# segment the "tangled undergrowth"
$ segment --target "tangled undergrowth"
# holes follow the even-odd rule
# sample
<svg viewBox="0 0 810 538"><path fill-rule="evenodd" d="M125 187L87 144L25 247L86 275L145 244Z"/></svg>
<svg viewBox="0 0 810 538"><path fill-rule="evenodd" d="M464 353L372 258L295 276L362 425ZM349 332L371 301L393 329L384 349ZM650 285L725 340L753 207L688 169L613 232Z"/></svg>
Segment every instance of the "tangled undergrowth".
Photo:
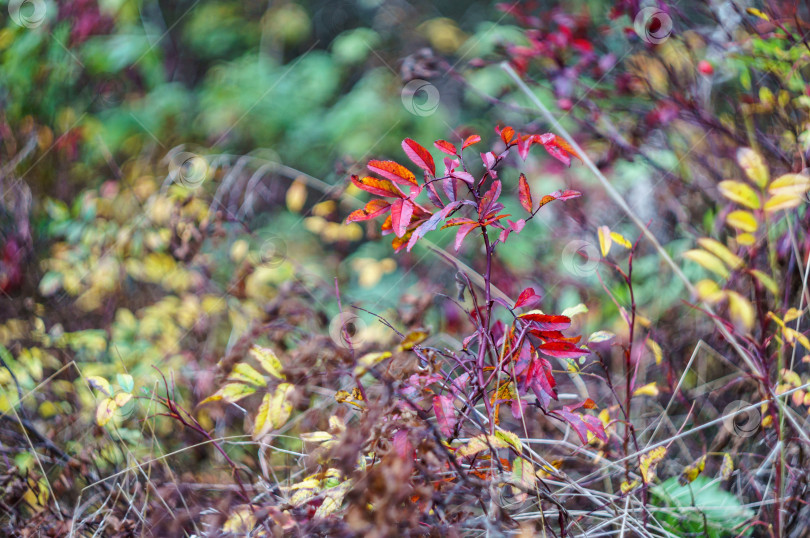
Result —
<svg viewBox="0 0 810 538"><path fill-rule="evenodd" d="M163 142L98 136L100 125L113 126L151 97L126 90L143 83L131 71L107 120L103 109L78 128L74 107L63 108L51 124L47 113L10 106L0 117L3 146L0 272L0 532L13 536L276 536L804 536L807 531L810 353L806 322L810 268L808 45L803 31L810 14L771 1L757 8L686 6L661 9L624 2L601 14L522 4L500 6L509 24L480 30L470 63L425 49L402 61L402 83L456 84L461 109L475 111L431 146L418 130L400 144L408 165L402 165L385 130L382 151L362 134L404 114L364 114L363 103L386 88L378 75L363 78L354 97L330 101L336 82L313 98L317 109L336 111L321 130L314 119L277 144L285 157L335 172L323 181L282 162L275 151L225 152L232 126L223 127L210 138L162 149ZM90 65L83 75L97 85L98 43L82 44L113 24L91 1L53 23L58 36L75 23L66 45ZM363 28L342 34L330 52L289 63L295 89L314 69L358 77L351 44L374 36ZM362 157L321 163L319 148L347 116ZM0 53L20 63L45 33L0 32ZM293 105L243 136L252 143L309 106L304 95L291 91ZM81 183L81 193L50 192L59 182L35 165L40 161ZM202 122L216 131L221 118L244 113L230 96L228 106L205 108ZM205 104L230 91L212 69L201 95ZM221 68L252 80L253 61L236 61ZM151 81L161 78L156 51L148 50L145 71ZM286 21L302 20L296 4L271 12ZM402 94L402 105L417 119L430 116ZM453 26L438 18L432 28Z"/></svg>

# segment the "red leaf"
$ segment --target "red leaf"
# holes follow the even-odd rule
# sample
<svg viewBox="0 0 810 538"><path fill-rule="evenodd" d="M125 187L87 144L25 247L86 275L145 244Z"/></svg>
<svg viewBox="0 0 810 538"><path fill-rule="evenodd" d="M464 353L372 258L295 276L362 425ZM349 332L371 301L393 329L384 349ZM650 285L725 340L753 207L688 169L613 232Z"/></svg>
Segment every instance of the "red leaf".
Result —
<svg viewBox="0 0 810 538"><path fill-rule="evenodd" d="M481 141L481 137L478 135L471 135L465 139L462 145L462 150L467 148L468 147Z"/></svg>
<svg viewBox="0 0 810 538"><path fill-rule="evenodd" d="M589 352L586 350L578 348L573 344L566 342L556 342L548 342L541 344L538 348L541 352L552 357L563 358L577 358L588 354Z"/></svg>
<svg viewBox="0 0 810 538"><path fill-rule="evenodd" d="M558 200L564 201L575 198L579 197L583 194L581 192L573 190L566 190L562 191L558 191L552 195L557 197Z"/></svg>
<svg viewBox="0 0 810 538"><path fill-rule="evenodd" d="M518 221L514 222L507 220L509 227L505 228L501 233L498 240L502 243L505 243L510 233L520 233L525 225L525 219L519 219Z"/></svg>
<svg viewBox="0 0 810 538"><path fill-rule="evenodd" d="M461 170L457 170L450 173L451 177L460 179L470 185L474 185L475 181L474 177L469 173Z"/></svg>
<svg viewBox="0 0 810 538"><path fill-rule="evenodd" d="M517 300L513 308L519 308L538 302L542 297L536 293L533 288L529 287L522 291Z"/></svg>
<svg viewBox="0 0 810 538"><path fill-rule="evenodd" d="M449 155L457 156L457 152L455 146L451 143L445 140L438 140L433 143L439 150Z"/></svg>
<svg viewBox="0 0 810 538"><path fill-rule="evenodd" d="M583 443L587 443L587 432L589 429L583 420L582 416L576 413L573 413L564 409L557 409L551 412L562 418L565 422L569 423L578 435Z"/></svg>
<svg viewBox="0 0 810 538"><path fill-rule="evenodd" d="M519 197L521 205L527 212L532 213L532 209L533 205L530 187L529 186L525 175L521 173L519 179Z"/></svg>
<svg viewBox="0 0 810 538"><path fill-rule="evenodd" d="M551 202L557 200L565 201L571 199L576 198L581 196L581 192L572 190L561 190L554 193L546 195L541 199L538 209Z"/></svg>
<svg viewBox="0 0 810 538"><path fill-rule="evenodd" d="M397 237L402 238L405 234L410 223L413 212L413 203L409 200L398 200L391 205L391 211L393 231Z"/></svg>
<svg viewBox="0 0 810 538"><path fill-rule="evenodd" d="M369 170L397 183L405 185L418 185L413 173L403 166L393 161L370 160L367 165Z"/></svg>
<svg viewBox="0 0 810 538"><path fill-rule="evenodd" d="M389 197L406 198L404 193L390 181L369 176L360 178L354 174L351 178L352 182L359 188L373 194Z"/></svg>
<svg viewBox="0 0 810 538"><path fill-rule="evenodd" d="M433 397L433 406L439 428L443 435L447 437L451 436L456 422L455 411L453 404L454 397L450 395L437 395Z"/></svg>
<svg viewBox="0 0 810 538"><path fill-rule="evenodd" d="M570 327L571 321L567 316L557 315L550 315L535 313L525 313L517 317L537 324L541 330L549 331L554 330L564 330Z"/></svg>
<svg viewBox="0 0 810 538"><path fill-rule="evenodd" d="M406 138L402 143L402 147L410 159L419 167L434 176L435 176L435 166L433 158L427 150L412 139Z"/></svg>
<svg viewBox="0 0 810 538"><path fill-rule="evenodd" d="M581 158L569 143L562 138L552 133L546 133L542 135L534 135L533 140L542 144L547 151L553 156L568 166L570 166L570 155L580 159L581 161Z"/></svg>
<svg viewBox="0 0 810 538"><path fill-rule="evenodd" d="M480 225L476 222L472 222L474 223L462 224L457 233L455 241L455 250L458 251L467 234Z"/></svg>
<svg viewBox="0 0 810 538"><path fill-rule="evenodd" d="M490 188L479 201L479 217L482 218L490 212L490 209L493 203L497 201L501 193L501 183L499 179L492 182L492 183Z"/></svg>
<svg viewBox="0 0 810 538"><path fill-rule="evenodd" d="M364 208L354 211L347 217L346 222L347 223L358 221L363 221L372 219L387 211L391 204L388 201L380 199L375 199L368 202Z"/></svg>
<svg viewBox="0 0 810 538"><path fill-rule="evenodd" d="M461 205L461 202L457 201L456 202L452 202L439 211L434 214L427 220L423 223L415 230L407 247L407 250L410 251L416 242L428 232L434 230L438 224L440 222L446 218L450 213Z"/></svg>

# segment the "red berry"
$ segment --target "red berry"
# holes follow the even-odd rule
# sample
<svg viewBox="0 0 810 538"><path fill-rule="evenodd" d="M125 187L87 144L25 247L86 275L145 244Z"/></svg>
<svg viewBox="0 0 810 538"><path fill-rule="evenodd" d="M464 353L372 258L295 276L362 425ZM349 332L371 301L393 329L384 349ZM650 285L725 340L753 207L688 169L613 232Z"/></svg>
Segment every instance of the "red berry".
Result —
<svg viewBox="0 0 810 538"><path fill-rule="evenodd" d="M709 61L705 60L701 60L697 65L698 71L704 75L709 76L713 75L714 69L712 65Z"/></svg>

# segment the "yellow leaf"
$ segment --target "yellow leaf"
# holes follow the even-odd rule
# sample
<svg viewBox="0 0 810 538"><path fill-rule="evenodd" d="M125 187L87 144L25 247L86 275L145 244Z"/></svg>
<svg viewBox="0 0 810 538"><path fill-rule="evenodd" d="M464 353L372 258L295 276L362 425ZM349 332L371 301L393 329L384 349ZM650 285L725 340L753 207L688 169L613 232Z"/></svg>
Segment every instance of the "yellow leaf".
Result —
<svg viewBox="0 0 810 538"><path fill-rule="evenodd" d="M304 433L300 434L301 440L305 442L316 443L321 443L333 439L333 437L330 433L323 431L316 431L318 432Z"/></svg>
<svg viewBox="0 0 810 538"><path fill-rule="evenodd" d="M728 199L751 209L759 209L761 206L761 202L756 192L748 185L739 181L729 180L719 182L718 186L720 193Z"/></svg>
<svg viewBox="0 0 810 538"><path fill-rule="evenodd" d="M738 293L733 291L724 291L729 303L729 313L732 321L749 331L753 328L755 320L755 312L754 308L748 300Z"/></svg>
<svg viewBox="0 0 810 538"><path fill-rule="evenodd" d="M620 486L622 493L625 494L627 493L636 487L640 484L638 480L634 480L630 483L626 482L628 481L623 481Z"/></svg>
<svg viewBox="0 0 810 538"><path fill-rule="evenodd" d="M768 415L764 416L761 424L762 428L766 428L771 427L773 422L773 418L772 415L768 414Z"/></svg>
<svg viewBox="0 0 810 538"><path fill-rule="evenodd" d="M472 438L464 445L458 448L457 453L458 456L469 456L485 450L489 450L491 445L492 449L502 448L506 448L510 445L505 438L498 437L496 431L496 435L480 435ZM519 445L519 438L517 442Z"/></svg>
<svg viewBox="0 0 810 538"><path fill-rule="evenodd" d="M621 245L627 249L632 249L632 243L619 233L611 231L610 234L610 238L617 243Z"/></svg>
<svg viewBox="0 0 810 538"><path fill-rule="evenodd" d="M697 477L705 469L706 456L705 454L697 460L685 468L677 481L683 486L694 481Z"/></svg>
<svg viewBox="0 0 810 538"><path fill-rule="evenodd" d="M283 367L281 362L272 349L258 346L253 346L250 351L251 355L268 374L279 379L285 379L281 372Z"/></svg>
<svg viewBox="0 0 810 538"><path fill-rule="evenodd" d="M114 400L110 398L105 398L100 403L96 411L96 421L99 426L105 426L112 418L117 408L117 406Z"/></svg>
<svg viewBox="0 0 810 538"><path fill-rule="evenodd" d="M399 351L410 350L415 346L422 342L428 337L428 332L419 330L415 330L408 333L398 347Z"/></svg>
<svg viewBox="0 0 810 538"><path fill-rule="evenodd" d="M247 396L256 392L256 386L248 385L241 383L229 383L220 388L216 393L200 402L200 405L210 402L222 400L233 403Z"/></svg>
<svg viewBox="0 0 810 538"><path fill-rule="evenodd" d="M131 400L132 394L124 392L121 392L115 395L114 401L117 407L122 407Z"/></svg>
<svg viewBox="0 0 810 538"><path fill-rule="evenodd" d="M721 300L723 296L721 288L712 280L705 279L696 283L695 287L696 287L698 297L703 300L713 304Z"/></svg>
<svg viewBox="0 0 810 538"><path fill-rule="evenodd" d="M234 510L223 525L222 532L231 534L244 536L249 535L256 525L256 520L250 508L245 505Z"/></svg>
<svg viewBox="0 0 810 538"><path fill-rule="evenodd" d="M746 12L750 14L766 21L770 21L770 17L766 14L760 10L755 8L748 8L747 7Z"/></svg>
<svg viewBox="0 0 810 538"><path fill-rule="evenodd" d="M693 249L684 253L684 257L699 264L706 269L726 279L729 277L729 273L725 266L720 259L705 250Z"/></svg>
<svg viewBox="0 0 810 538"><path fill-rule="evenodd" d="M588 343L596 343L608 341L616 337L614 333L607 331L601 330L603 331L598 331L591 334L588 339Z"/></svg>
<svg viewBox="0 0 810 538"><path fill-rule="evenodd" d="M736 238L737 243L744 246L749 246L753 245L756 241L755 236L749 233L740 233Z"/></svg>
<svg viewBox="0 0 810 538"><path fill-rule="evenodd" d="M302 176L295 180L287 191L286 196L286 203L289 210L294 213L300 212L306 202L307 194L306 186Z"/></svg>
<svg viewBox="0 0 810 538"><path fill-rule="evenodd" d="M574 306L567 308L560 314L567 317L572 318L577 315L582 314L588 313L589 309L584 303L580 303Z"/></svg>
<svg viewBox="0 0 810 538"><path fill-rule="evenodd" d="M666 447L661 446L652 450L640 458L640 463L639 467L642 478L645 484L649 484L655 476L655 468L659 462L663 459L666 454Z"/></svg>
<svg viewBox="0 0 810 538"><path fill-rule="evenodd" d="M602 423L604 428L607 428L610 423L610 416L609 412L606 408L604 409L603 409L599 412L598 417Z"/></svg>
<svg viewBox="0 0 810 538"><path fill-rule="evenodd" d="M804 334L786 326L783 330L783 333L787 342L792 345L797 341L803 346L810 351L810 341Z"/></svg>
<svg viewBox="0 0 810 538"><path fill-rule="evenodd" d="M779 295L779 288L777 284L770 276L765 273L761 271L756 269L752 269L751 272L764 287L774 295Z"/></svg>
<svg viewBox="0 0 810 538"><path fill-rule="evenodd" d="M785 324L798 318L802 315L802 311L799 310L794 307L790 307L785 313L784 318Z"/></svg>
<svg viewBox="0 0 810 538"><path fill-rule="evenodd" d="M769 174L768 169L761 155L752 148L738 148L737 155L737 162L751 181L761 188L764 188L769 179Z"/></svg>
<svg viewBox="0 0 810 538"><path fill-rule="evenodd" d="M646 342L647 347L651 350L655 358L656 365L660 365L662 361L663 355L662 350L659 344L652 339L648 338Z"/></svg>
<svg viewBox="0 0 810 538"><path fill-rule="evenodd" d="M606 257L609 253L612 243L612 239L610 231L607 226L601 226L597 229L601 253L603 257Z"/></svg>
<svg viewBox="0 0 810 538"><path fill-rule="evenodd" d="M267 383L264 376L251 366L245 363L239 363L234 368L228 377L228 381L229 381L254 385L258 387L266 386Z"/></svg>
<svg viewBox="0 0 810 538"><path fill-rule="evenodd" d="M710 238L702 238L698 240L698 244L704 249L722 260L726 265L732 269L738 269L744 265L743 260L735 254L730 251L727 247L718 241Z"/></svg>
<svg viewBox="0 0 810 538"><path fill-rule="evenodd" d="M724 453L720 471L721 478L724 480L728 480L731 476L734 470L734 465L733 461L731 457L728 453Z"/></svg>
<svg viewBox="0 0 810 538"><path fill-rule="evenodd" d="M495 433L495 438L501 439L503 441L514 448L518 453L522 453L522 445L518 436L510 431L496 430Z"/></svg>
<svg viewBox="0 0 810 538"><path fill-rule="evenodd" d="M112 389L110 383L105 379L99 376L89 376L85 378L92 388L93 388L101 392L107 396L112 396Z"/></svg>
<svg viewBox="0 0 810 538"><path fill-rule="evenodd" d="M391 352L377 352L375 353L368 353L364 355L357 360L357 365L353 373L357 376L362 376L371 368L380 362L392 356Z"/></svg>
<svg viewBox="0 0 810 538"><path fill-rule="evenodd" d="M802 197L794 194L777 194L770 197L764 206L764 210L769 213L781 210L788 210L799 206L802 202Z"/></svg>
<svg viewBox="0 0 810 538"><path fill-rule="evenodd" d="M258 438L262 437L271 431L278 429L285 424L291 415L292 407L290 399L294 386L289 383L281 383L272 394L268 393L264 395L262 402L257 413L254 428L254 438Z"/></svg>
<svg viewBox="0 0 810 538"><path fill-rule="evenodd" d="M758 222L751 212L743 210L736 210L729 213L726 218L727 224L744 232L755 232L758 228Z"/></svg>
<svg viewBox="0 0 810 538"><path fill-rule="evenodd" d="M800 197L804 195L810 188L810 177L802 174L786 174L776 179L769 185L768 190L770 194L775 196L785 194Z"/></svg>
<svg viewBox="0 0 810 538"><path fill-rule="evenodd" d="M654 397L659 395L659 391L657 388L656 382L652 382L638 388L634 392L634 396L643 395L653 396Z"/></svg>

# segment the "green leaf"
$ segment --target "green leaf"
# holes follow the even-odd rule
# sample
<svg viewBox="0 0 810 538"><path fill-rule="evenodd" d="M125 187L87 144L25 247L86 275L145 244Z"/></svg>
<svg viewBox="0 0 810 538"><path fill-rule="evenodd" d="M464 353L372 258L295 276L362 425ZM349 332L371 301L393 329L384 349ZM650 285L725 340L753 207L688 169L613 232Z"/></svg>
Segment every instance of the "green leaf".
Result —
<svg viewBox="0 0 810 538"><path fill-rule="evenodd" d="M128 374L117 374L116 379L119 386L124 392L131 393L134 389L134 380L132 376Z"/></svg>
<svg viewBox="0 0 810 538"><path fill-rule="evenodd" d="M692 483L681 486L676 477L672 477L662 483L651 488L651 509L657 520L663 523L666 530L677 536L706 536L710 538L719 538L737 536L749 520L755 516L754 511L744 506L737 497L722 489L719 482L703 476L698 476ZM744 537L751 534L750 529L743 533Z"/></svg>
<svg viewBox="0 0 810 538"><path fill-rule="evenodd" d="M756 269L752 269L751 272L760 282L764 287L774 295L778 297L779 291L779 287L775 280L765 273L761 271Z"/></svg>

